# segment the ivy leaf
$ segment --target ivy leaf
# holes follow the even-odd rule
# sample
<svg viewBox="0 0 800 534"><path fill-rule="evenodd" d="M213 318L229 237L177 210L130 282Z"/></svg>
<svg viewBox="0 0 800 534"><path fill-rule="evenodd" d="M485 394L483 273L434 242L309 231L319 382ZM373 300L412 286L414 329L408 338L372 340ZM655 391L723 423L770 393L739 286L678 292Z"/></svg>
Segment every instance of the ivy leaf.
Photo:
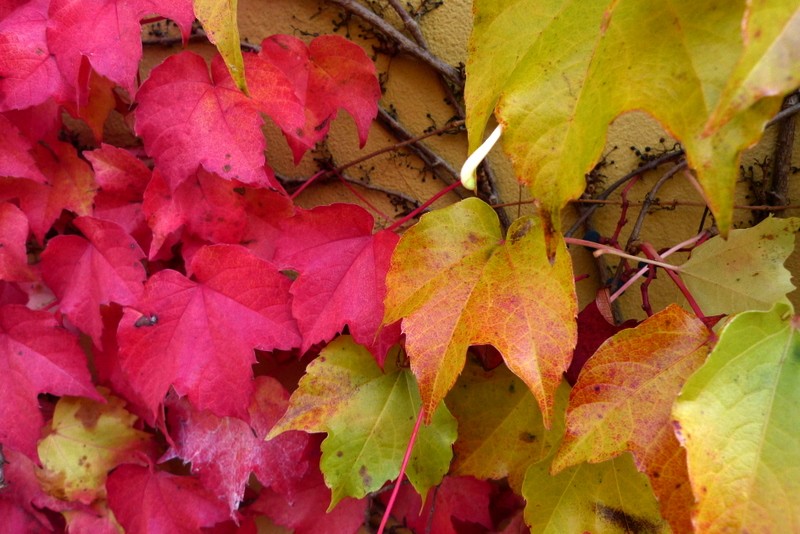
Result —
<svg viewBox="0 0 800 534"><path fill-rule="evenodd" d="M187 40L194 18L191 0L177 0L169 2L159 2L152 0L92 0L86 1L64 0L52 0L50 4L47 37L51 50L55 55L58 66L64 77L72 86L82 90L80 86L82 63L87 60L93 70L124 88L133 96L136 91L135 81L142 52L140 20L156 12L176 22L181 29L183 38Z"/></svg>
<svg viewBox="0 0 800 534"><path fill-rule="evenodd" d="M194 175L199 166L226 179L235 179L243 183L280 188L271 171L265 168L264 153L266 142L261 129L263 122L256 104L236 88L220 56L215 56L211 64L211 77L205 61L201 56L190 52L182 52L167 59L154 69L137 94L136 124L135 131L143 140L147 153L152 156L172 187L176 187L183 181Z"/></svg>
<svg viewBox="0 0 800 534"><path fill-rule="evenodd" d="M237 12L238 0L194 0L193 4L195 13L207 35L210 42L215 45L226 64L230 73L238 88L247 95L248 91L244 73L244 61L242 56L237 18Z"/></svg>
<svg viewBox="0 0 800 534"><path fill-rule="evenodd" d="M710 119L708 131L712 131L731 119L734 114L750 106L760 98L788 93L796 89L800 83L797 66L800 62L800 56L797 52L800 30L800 9L795 2L781 2L769 5L769 10L758 3L746 3L742 27L744 50L723 91L716 109Z"/></svg>
<svg viewBox="0 0 800 534"><path fill-rule="evenodd" d="M800 419L797 408L800 403L800 336L796 333L800 325L789 304L777 303L769 312L749 311L735 317L723 328L718 342L705 364L687 381L673 410L678 438L687 451L689 476L698 503L693 519L696 529L709 532L750 531L792 532L800 525L800 508L796 496L800 490Z"/></svg>
<svg viewBox="0 0 800 534"><path fill-rule="evenodd" d="M454 447L454 460L449 473L454 476L471 476L481 479L499 479L507 477L511 487L520 492L523 479L529 465L544 458L556 444L551 438L559 433L555 428L550 433L545 432L540 411L534 397L522 381L501 365L491 371L485 371L478 365L468 363L456 384L446 398L446 403L458 422L458 437Z"/></svg>
<svg viewBox="0 0 800 534"><path fill-rule="evenodd" d="M243 238L247 222L244 200L241 195L235 192L237 184L229 180L225 180L200 168L195 175L187 179L174 188L166 181L161 173L156 170L144 194L143 209L148 222L153 231L153 238L148 258L153 259L171 235L183 227L191 234L208 243L238 243Z"/></svg>
<svg viewBox="0 0 800 534"><path fill-rule="evenodd" d="M258 56L278 67L293 84L296 97L305 107L305 124L295 128L281 127L294 154L295 163L299 162L304 153L325 137L340 108L346 110L354 119L359 134L360 146L364 146L371 123L377 115L377 105L381 92L374 65L361 47L342 37L334 35L323 35L312 40L307 47L300 39L287 35L273 35L262 42L262 49Z"/></svg>
<svg viewBox="0 0 800 534"><path fill-rule="evenodd" d="M269 442L264 441L267 432L285 411L289 396L285 389L272 377L257 377L253 396L248 411L252 421L257 421L258 432L242 420L228 417L220 418L206 411L195 410L185 399L176 399L168 403L167 418L171 436L175 444L163 459L178 457L192 464L192 472L197 474L204 487L228 504L232 514L242 499L251 472L255 473L261 483L267 486L274 487L283 494L292 493L297 480L303 477L309 466L305 454L309 435L299 432L286 433Z"/></svg>
<svg viewBox="0 0 800 534"><path fill-rule="evenodd" d="M155 420L156 412L171 385L197 409L210 411L218 416L235 416L245 420L253 386L251 365L256 362L253 349L269 350L293 348L301 342L289 309L289 280L272 265L255 257L242 247L230 245L217 245L200 249L194 257L191 267L195 281L171 270L160 271L148 279L143 296L134 307L126 309L119 327L119 366L124 376L119 387L124 391L133 390L139 398L133 399L145 412L140 415L151 425Z"/></svg>
<svg viewBox="0 0 800 534"><path fill-rule="evenodd" d="M3 528L10 532L33 532L54 531L53 524L44 509L57 510L64 508L66 503L59 501L43 492L36 475L37 467L33 460L21 453L6 446L1 450L6 462L3 466L4 481L7 485L0 493L0 515L3 519Z"/></svg>
<svg viewBox="0 0 800 534"><path fill-rule="evenodd" d="M47 183L47 179L38 168L35 160L31 153L34 144L20 133L16 125L4 115L0 114L0 135L4 140L4 148L0 153L0 177L10 177L25 178L42 184Z"/></svg>
<svg viewBox="0 0 800 534"><path fill-rule="evenodd" d="M794 237L800 227L800 218L774 218L770 217L752 228L731 231L727 240L718 236L711 239L694 250L690 259L681 266L681 275L692 295L706 315L730 314L751 310L766 310L794 289L790 272L782 265L794 249Z"/></svg>
<svg viewBox="0 0 800 534"><path fill-rule="evenodd" d="M490 344L499 350L510 370L519 377L533 393L541 408L545 426L550 427L554 392L569 364L576 338L575 320L577 308L570 258L561 239L557 238L554 265L547 260L543 227L537 219L530 217L519 219L509 229L507 240L503 240L498 219L492 208L478 199L471 198L425 216L403 235L395 250L387 280L385 324L401 319L412 369L418 380L426 414L428 418L454 384L464 365L468 346Z"/></svg>
<svg viewBox="0 0 800 534"><path fill-rule="evenodd" d="M71 94L69 85L63 78L53 55L49 50L46 33L50 0L37 0L18 4L0 21L0 112L12 109L22 109L42 103L51 97L58 101L66 101Z"/></svg>
<svg viewBox="0 0 800 534"><path fill-rule="evenodd" d="M712 4L650 2L645 0L631 0L612 3L557 0L542 2L538 0L483 0L476 2L465 98L471 151L481 143L483 132L493 110L506 127L503 146L513 161L517 177L529 186L554 221L568 200L578 197L585 187L584 176L601 155L609 123L626 111L641 110L652 115L680 140L722 234L727 235L731 222L739 153L760 138L765 123L779 109L780 97L761 100L709 135L704 129L744 49L740 30L745 12L744 2L723 10ZM748 16L757 18L770 9L766 4L752 4ZM785 73L786 67L766 59L765 68ZM709 46L709 34L715 35L714 46Z"/></svg>
<svg viewBox="0 0 800 534"><path fill-rule="evenodd" d="M280 225L282 231L276 240L274 261L299 273L290 290L293 296L292 310L303 338L302 352L308 350L313 344L331 339L347 325L354 341L369 348L381 365L390 347L400 340L399 324L381 326L384 310L383 300L386 293L385 278L398 237L392 232L383 231L373 235L374 218L359 205L335 204L307 210L298 210L295 215Z"/></svg>
<svg viewBox="0 0 800 534"><path fill-rule="evenodd" d="M404 486L400 489L392 515L402 520L402 524L416 532L434 532L438 534L457 534L468 530L462 528L464 524L479 525L491 531L493 523L490 513L490 498L493 488L490 483L469 477L453 477L449 476L444 479L435 492L429 493L425 503L409 486Z"/></svg>
<svg viewBox="0 0 800 534"><path fill-rule="evenodd" d="M382 373L370 353L352 341L349 336L341 336L326 346L319 358L309 364L306 374L291 397L288 411L270 432L268 439L287 430L302 430L308 432L328 432L328 437L323 441L321 467L327 484L332 490L330 510L345 496L360 498L381 488L385 482L396 478L420 407L419 395L412 375L406 370L396 369L389 358ZM406 474L417 492L424 496L429 488L439 483L448 469L452 455L451 447L456 438L456 421L443 406L432 416L432 424L420 428L418 436Z"/></svg>
<svg viewBox="0 0 800 534"><path fill-rule="evenodd" d="M525 520L533 533L559 534L567 532L591 532L595 534L638 532L666 533L670 531L668 524L661 518L656 500L646 477L637 471L630 455L626 454L597 464L581 464L567 469L554 476L549 473L549 458L531 466L528 470L523 485L523 496L526 500Z"/></svg>
<svg viewBox="0 0 800 534"><path fill-rule="evenodd" d="M651 484L662 505L662 514L677 532L692 530L689 512L693 501L685 465L685 455L673 433L670 411L673 403L685 381L703 362L708 352L709 332L702 322L673 304L633 328L621 331L604 343L587 363L570 395L567 413L567 432L552 465L552 471L557 472L585 461L596 463L610 459L625 451L632 452L638 469L648 475Z"/></svg>
<svg viewBox="0 0 800 534"><path fill-rule="evenodd" d="M115 223L89 217L79 217L74 220L74 225L86 236L68 235L57 236L50 240L41 256L42 275L47 284L58 298L60 311L68 316L75 325L91 337L96 346L100 346L103 326L99 306L115 302L122 305L133 305L141 295L146 277L145 269L141 262L145 256L134 239Z"/></svg>
<svg viewBox="0 0 800 534"><path fill-rule="evenodd" d="M102 404L91 400L73 397L63 397L57 402L53 418L47 430L48 434L38 445L38 453L44 467L39 477L44 489L57 498L89 504L96 499L105 496L105 485L107 473L122 463L137 463L155 452L155 445L150 434L133 428L137 418L124 409L124 401L103 390L106 403Z"/></svg>
<svg viewBox="0 0 800 534"><path fill-rule="evenodd" d="M0 404L0 442L25 454L36 460L36 445L44 420L39 410L37 395L45 392L57 395L72 395L102 401L102 397L96 393L86 366L86 358L79 346L77 338L58 325L50 313L32 310L20 305L0 305L0 367L5 370L0 375L0 388L4 393L5 400Z"/></svg>
<svg viewBox="0 0 800 534"><path fill-rule="evenodd" d="M28 265L26 245L29 231L28 222L24 213L12 204L5 202L0 204L0 279L8 281L32 281L34 277L33 273Z"/></svg>
<svg viewBox="0 0 800 534"><path fill-rule="evenodd" d="M202 527L209 527L228 518L229 513L225 504L212 496L208 491L204 489L196 478L175 475L161 471L153 471L153 467L145 467L134 465L123 465L109 475L107 485L109 506L127 534L144 534L152 532L168 532L186 534L199 532Z"/></svg>

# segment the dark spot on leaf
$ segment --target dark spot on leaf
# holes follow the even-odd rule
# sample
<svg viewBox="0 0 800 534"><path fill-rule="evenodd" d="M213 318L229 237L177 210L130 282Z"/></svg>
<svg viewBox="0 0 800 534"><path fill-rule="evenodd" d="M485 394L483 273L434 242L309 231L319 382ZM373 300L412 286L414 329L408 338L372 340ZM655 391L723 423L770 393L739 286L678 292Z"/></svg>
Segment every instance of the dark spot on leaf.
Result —
<svg viewBox="0 0 800 534"><path fill-rule="evenodd" d="M363 485L366 489L371 486L372 480L371 476L368 474L366 466L362 465L359 470L359 474L362 480Z"/></svg>
<svg viewBox="0 0 800 534"><path fill-rule="evenodd" d="M95 427L99 418L101 415L101 404L87 402L81 404L79 408L75 413L75 418L82 423L85 428L90 429Z"/></svg>
<svg viewBox="0 0 800 534"><path fill-rule="evenodd" d="M240 195L244 195L246 192L245 188L243 187L234 187L233 190L236 193Z"/></svg>
<svg viewBox="0 0 800 534"><path fill-rule="evenodd" d="M134 325L137 328L154 326L158 322L158 318L154 313L149 315L144 315L137 319Z"/></svg>
<svg viewBox="0 0 800 534"><path fill-rule="evenodd" d="M336 452L336 456L340 458L343 456L343 452L341 450Z"/></svg>
<svg viewBox="0 0 800 534"><path fill-rule="evenodd" d="M533 434L528 432L521 432L519 436L520 441L522 441L526 443L532 443L536 441L537 439L536 435Z"/></svg>
<svg viewBox="0 0 800 534"><path fill-rule="evenodd" d="M513 244L523 237L529 232L533 225L532 220L528 218L525 222L518 227L514 229L510 236L511 243Z"/></svg>
<svg viewBox="0 0 800 534"><path fill-rule="evenodd" d="M509 393L514 394L515 392L515 385L513 381L511 384L510 382L508 389Z"/></svg>
<svg viewBox="0 0 800 534"><path fill-rule="evenodd" d="M478 236L475 233L471 232L470 232L467 237L470 243L477 243L479 240Z"/></svg>
<svg viewBox="0 0 800 534"><path fill-rule="evenodd" d="M658 532L658 525L644 518L634 516L620 509L606 506L601 503L595 503L594 508L595 512L599 518L618 527L628 533L635 534L648 534Z"/></svg>
<svg viewBox="0 0 800 534"><path fill-rule="evenodd" d="M297 137L303 137L304 135L302 128L297 128L295 133Z"/></svg>
<svg viewBox="0 0 800 534"><path fill-rule="evenodd" d="M225 159L229 159L231 158L231 154L228 153L224 155Z"/></svg>
<svg viewBox="0 0 800 534"><path fill-rule="evenodd" d="M593 391L596 392L600 392L602 388L601 387L600 385L594 385L593 387Z"/></svg>
<svg viewBox="0 0 800 534"><path fill-rule="evenodd" d="M226 172L230 172L232 168L230 164L226 164L223 166L223 170Z"/></svg>

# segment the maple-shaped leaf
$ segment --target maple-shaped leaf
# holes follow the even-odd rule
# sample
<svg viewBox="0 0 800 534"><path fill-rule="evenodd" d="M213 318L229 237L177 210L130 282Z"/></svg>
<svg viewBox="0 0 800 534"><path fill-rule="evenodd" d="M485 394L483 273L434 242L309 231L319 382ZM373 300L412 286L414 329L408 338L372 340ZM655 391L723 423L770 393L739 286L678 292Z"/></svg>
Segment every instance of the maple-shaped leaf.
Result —
<svg viewBox="0 0 800 534"><path fill-rule="evenodd" d="M0 488L0 515L3 519L3 530L13 533L20 532L47 532L55 530L52 520L44 509L60 510L66 507L64 503L44 493L36 476L37 467L34 461L23 454L7 447L0 448L4 461L2 468L4 487ZM75 503L72 507L80 506Z"/></svg>
<svg viewBox="0 0 800 534"><path fill-rule="evenodd" d="M308 432L328 432L327 438L323 441L321 466L327 485L332 488L331 509L346 496L360 498L378 489L387 481L397 477L420 405L419 394L411 372L397 368L389 358L383 373L369 352L353 342L349 336L341 336L326 346L319 357L310 364L296 391L292 395L287 412L269 433L270 438L287 430L302 430ZM451 447L456 438L456 422L443 405L433 415L431 424L420 428L406 474L417 492L425 496L429 488L439 483L448 469L452 455Z"/></svg>
<svg viewBox="0 0 800 534"><path fill-rule="evenodd" d="M108 472L122 463L140 463L155 452L155 445L150 434L133 428L137 418L124 409L124 401L112 395L106 390L102 390L106 402L100 403L91 400L73 397L62 397L57 404L45 438L37 446L43 469L38 475L45 491L57 498L89 504L96 499L105 497L105 483Z"/></svg>
<svg viewBox="0 0 800 534"><path fill-rule="evenodd" d="M274 261L299 273L290 290L293 296L292 309L303 339L301 350L305 351L314 344L331 339L347 325L354 341L369 348L381 364L389 348L400 340L399 324L381 326L384 311L383 300L386 293L385 280L393 250L398 240L397 234L385 231L372 235L374 219L367 211L358 206L347 204L335 204L315 208L309 211L301 210L281 225L282 235L276 240Z"/></svg>
<svg viewBox="0 0 800 534"><path fill-rule="evenodd" d="M254 350L288 349L299 345L300 339L290 312L289 279L271 264L255 257L241 246L216 245L199 249L192 262L193 281L172 270L160 271L148 279L143 296L135 306L126 309L118 330L119 348L119 366L127 386L137 393L138 398L130 399L146 411L142 415L148 423L153 423L158 410L171 384L199 410L207 409L218 416L235 416L245 419L253 388L251 365L255 363Z"/></svg>
<svg viewBox="0 0 800 534"><path fill-rule="evenodd" d="M47 43L46 30L49 21L48 10L51 0L36 0L27 2L21 2L5 17L0 17L0 111L25 108L39 104L51 97L59 101L66 101L72 94L69 85L62 75Z"/></svg>
<svg viewBox="0 0 800 534"><path fill-rule="evenodd" d="M717 236L695 248L690 259L682 265L680 274L692 295L706 315L730 314L751 310L765 310L796 288L791 281L791 273L782 265L794 249L795 236L800 226L800 218L779 218L769 217L754 227L731 231L727 239Z"/></svg>
<svg viewBox="0 0 800 534"><path fill-rule="evenodd" d="M596 463L607 460L625 451L632 452L638 469L648 475L651 484L662 505L662 514L677 532L691 530L689 511L693 501L685 467L685 455L674 435L671 422L671 407L685 381L703 362L709 350L709 331L700 320L673 304L633 328L621 331L605 342L589 360L570 394L566 424L567 432L551 467L556 472L585 461Z"/></svg>
<svg viewBox="0 0 800 534"><path fill-rule="evenodd" d="M154 0L50 0L49 17L47 32L47 41L55 57L59 68L67 82L82 91L82 63L87 60L93 70L124 88L133 96L136 91L135 81L142 52L140 20L149 15L157 13L174 21L181 29L184 40L188 37L194 18L191 0L173 0L165 3Z"/></svg>
<svg viewBox="0 0 800 534"><path fill-rule="evenodd" d="M28 264L27 257L26 243L29 231L28 222L24 213L12 204L5 202L0 204L0 280L13 281L31 281L35 278Z"/></svg>
<svg viewBox="0 0 800 534"><path fill-rule="evenodd" d="M461 522L478 525L492 530L493 523L490 513L490 497L493 487L491 483L468 477L458 477L446 476L435 492L430 492L425 502L409 486L402 486L391 515L401 520L402 524L417 533L432 532L439 534L457 534L465 531ZM455 525L453 519L460 522Z"/></svg>
<svg viewBox="0 0 800 534"><path fill-rule="evenodd" d="M493 111L504 128L503 144L514 165L519 180L530 185L533 194L556 222L561 208L585 189L585 176L602 154L609 124L620 114L637 109L649 113L680 141L723 236L727 234L732 221L734 190L739 176L738 155L762 136L764 124L779 109L781 98L767 98L742 111L714 133L705 129L744 50L741 28L746 20L758 19L772 11L767 2L747 4L742 2L721 10L714 4L679 3L630 0L611 3L574 0L481 0L475 3L465 95L471 151L482 143L484 129ZM754 47L753 54L764 61L764 68L779 73L797 70L797 54L786 57L764 55L763 47ZM796 84L789 80L782 91L792 90ZM708 46L711 33L715 36L714 46Z"/></svg>
<svg viewBox="0 0 800 534"><path fill-rule="evenodd" d="M714 112L709 120L707 131L712 131L728 121L735 114L750 106L760 98L792 92L800 85L800 76L798 70L800 59L797 49L800 44L800 7L794 2L781 2L770 4L768 10L760 3L749 2L746 6L741 28L744 50L728 80Z"/></svg>
<svg viewBox="0 0 800 534"><path fill-rule="evenodd" d="M660 516L657 502L646 477L637 471L629 453L595 465L585 463L571 467L554 476L549 475L550 457L529 467L523 485L523 495L527 502L524 515L532 533L557 534L577 532L590 532L594 534L613 534L635 532L662 534L670 532L669 524Z"/></svg>
<svg viewBox="0 0 800 534"><path fill-rule="evenodd" d="M99 306L113 302L123 305L133 305L141 295L146 275L143 264L144 254L134 239L115 223L89 217L77 217L73 223L85 236L63 235L52 238L41 256L42 277L58 298L60 311L68 316L71 322L91 337L96 346L100 346L103 326Z"/></svg>
<svg viewBox="0 0 800 534"><path fill-rule="evenodd" d="M298 38L287 35L273 35L263 41L258 57L278 67L293 84L296 97L305 106L305 122L293 130L280 125L294 154L295 163L299 162L304 153L325 137L340 108L346 110L354 119L358 132L361 147L365 144L370 126L377 114L377 105L381 92L374 65L361 47L338 35L323 35L312 40L308 46Z"/></svg>
<svg viewBox="0 0 800 534"><path fill-rule="evenodd" d="M446 398L446 403L458 422L458 437L454 445L454 460L449 474L456 476L471 476L481 479L499 479L507 477L511 487L519 492L528 466L544 458L556 444L552 438L558 439L558 429L545 432L540 411L535 399L523 382L502 365L490 371L484 371L479 365L468 363L456 384Z"/></svg>
<svg viewBox="0 0 800 534"><path fill-rule="evenodd" d="M0 153L0 177L9 177L26 178L35 182L46 183L47 179L38 168L35 160L31 153L34 144L23 135L11 120L0 113L0 135L4 139L3 149Z"/></svg>
<svg viewBox="0 0 800 534"><path fill-rule="evenodd" d="M271 488L264 488L256 501L248 509L265 515L275 523L290 529L296 534L355 534L364 523L367 509L367 499L358 500L349 498L342 499L332 510L327 511L331 498L331 491L325 484L322 474L317 466L318 461L310 461L311 467L297 483L298 489L290 495L278 492Z"/></svg>
<svg viewBox="0 0 800 534"><path fill-rule="evenodd" d="M61 214L63 210L69 210L78 215L90 215L96 188L92 172L88 164L79 157L74 147L66 143L53 141L34 146L33 154L38 166L47 178L47 184L38 183L28 179L0 179L0 200L19 199L20 207L27 215L31 231L41 244L45 241L45 236L54 222Z"/></svg>
<svg viewBox="0 0 800 534"><path fill-rule="evenodd" d="M128 151L103 143L99 149L83 152L83 156L91 163L95 173L95 178L98 188L94 201L94 216L117 223L129 234L134 237L143 249L147 251L151 238L142 209L142 203L144 191L151 179L151 172L141 161Z"/></svg>
<svg viewBox="0 0 800 534"><path fill-rule="evenodd" d="M628 320L619 325L612 324L603 315L597 305L597 300L592 300L578 315L577 321L578 331L577 343L570 366L566 373L566 377L569 383L574 385L586 363L604 341L611 337L619 331L636 326L637 320Z"/></svg>
<svg viewBox="0 0 800 534"><path fill-rule="evenodd" d="M36 460L36 444L44 420L38 408L37 395L45 392L57 395L70 395L81 396L101 401L102 397L96 393L86 366L86 357L79 347L77 338L58 325L53 316L47 312L35 311L20 305L5 305L0 308L0 367L5 370L0 375L0 388L4 393L4 402L0 403L0 442L24 453Z"/></svg>
<svg viewBox="0 0 800 534"><path fill-rule="evenodd" d="M200 168L195 175L182 182L175 188L171 187L160 172L156 171L144 194L143 210L153 234L149 257L153 260L169 236L183 228L207 243L238 243L243 238L247 222L244 199L236 190L239 184L221 178Z"/></svg>
<svg viewBox="0 0 800 534"><path fill-rule="evenodd" d="M153 468L127 464L119 467L109 475L107 483L108 503L119 523L128 534L173 533L196 534L202 527L209 527L228 518L229 512L225 504L217 499L194 477L180 476L161 471L154 471Z"/></svg>
<svg viewBox="0 0 800 534"><path fill-rule="evenodd" d="M533 393L542 410L545 426L550 426L554 392L569 364L575 342L577 305L570 258L561 239L555 236L556 254L552 266L547 257L543 226L536 218L525 217L512 224L504 241L497 216L492 208L478 199L471 198L424 216L402 236L395 250L388 275L385 324L401 319L412 369L418 380L427 418L454 384L465 363L467 348L471 345L492 345L499 350L510 370L519 377Z"/></svg>
<svg viewBox="0 0 800 534"><path fill-rule="evenodd" d="M193 5L196 16L208 36L209 41L214 44L225 62L231 75L239 89L247 94L247 87L244 70L244 61L242 55L237 18L237 10L238 0L221 1L215 0L194 0Z"/></svg>
<svg viewBox="0 0 800 534"><path fill-rule="evenodd" d="M722 330L719 341L703 366L688 379L673 410L677 435L687 452L689 477L697 501L693 522L698 532L794 532L800 527L800 506L796 497L800 489L800 354L800 322L789 304L779 303L767 312L751 311L738 314Z"/></svg>
<svg viewBox="0 0 800 534"><path fill-rule="evenodd" d="M243 183L281 189L271 171L265 165L264 153L266 142L261 129L263 123L257 103L240 92L235 86L221 58L216 55L211 63L211 76L204 58L191 52L183 52L170 57L154 69L137 94L136 124L135 131L143 140L146 149L173 188L194 174L200 166L227 179L235 179ZM299 113L295 123L301 123Z"/></svg>
<svg viewBox="0 0 800 534"><path fill-rule="evenodd" d="M297 481L303 477L309 466L304 456L308 441L308 435L301 432L288 432L267 443L264 438L269 430L282 415L288 404L289 393L274 378L263 376L256 378L254 396L249 407L249 413L255 429L242 420L229 417L221 418L207 412L194 410L185 399L175 400L167 404L167 420L175 445L164 458L178 457L192 464L192 472L198 475L204 487L228 504L232 514L242 499L251 472L255 473L262 485L274 488L280 494L291 494Z"/></svg>

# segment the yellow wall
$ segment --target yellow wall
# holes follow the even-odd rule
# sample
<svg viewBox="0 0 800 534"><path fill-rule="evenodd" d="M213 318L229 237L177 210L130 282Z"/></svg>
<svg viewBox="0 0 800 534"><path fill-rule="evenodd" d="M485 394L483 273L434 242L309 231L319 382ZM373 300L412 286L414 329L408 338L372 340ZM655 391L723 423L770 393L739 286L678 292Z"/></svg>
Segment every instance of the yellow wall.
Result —
<svg viewBox="0 0 800 534"><path fill-rule="evenodd" d="M455 113L446 102L442 85L431 69L408 57L377 54L376 64L385 81L385 92L381 105L396 108L398 119L417 136L434 124L441 126ZM312 0L239 0L239 25L242 37L255 44L274 33L289 33L308 41L313 33L333 33L334 20L341 19L342 11L333 4ZM275 127L268 125L268 162L285 176L306 177L318 171L314 159L328 150L337 164L342 164L396 142L394 138L378 124L373 125L367 145L359 149L353 122L343 112L332 127L326 149L307 154L298 166L294 166L285 143ZM388 189L400 191L424 202L445 185L424 172L419 160L404 151L379 156L347 171L348 175ZM471 3L467 0L446 0L442 5L422 18L421 26L432 52L453 65L466 61L466 50L471 24ZM608 184L636 167L636 159L628 147L657 146L664 134L657 123L642 114L628 114L617 119L611 127L606 151L615 163L603 170ZM680 206L672 211L659 211L647 217L642 236L658 248L674 244L695 234L703 211L700 207ZM338 182L333 181L310 188L297 199L301 205L309 206L340 201L361 203L352 193ZM461 134L432 138L424 142L458 169L466 156L466 137ZM527 198L524 189L519 187L504 156L496 149L490 159L501 180L500 194L505 203ZM581 306L593 298L598 279L594 260L584 251L575 251L575 274L588 273L592 279L578 283ZM660 199L699 202L701 198L679 175L661 189ZM656 311L677 298L671 282L663 277L654 284L651 300ZM597 211L594 222L603 235L612 233L619 215L619 206L609 206ZM622 300L621 305L625 318L642 317L639 291L635 285ZM371 54L375 40L364 39L363 22L353 17L347 26L351 37ZM385 194L359 189L360 193L380 210L393 217L394 211ZM632 188L631 201L639 202L661 174L652 173ZM768 131L763 144L744 156L743 164L770 152L773 132ZM150 47L146 51L144 70L148 69L173 51ZM383 8L389 20L400 26L386 0L369 2L378 9ZM529 204L507 209L511 217L531 212ZM736 210L737 223L746 226L751 214L745 210ZM793 273L800 273L800 255L795 253L788 264ZM209 45L191 44L191 48L209 56L215 51ZM632 206L623 240L638 214L638 207ZM566 226L574 219L575 210L569 207L563 216ZM745 185L741 184L738 204L748 204ZM798 180L794 180L790 198L800 199ZM437 207L458 200L459 196L452 194L438 202ZM376 225L382 227L388 223L376 215ZM800 138L798 134L795 153L800 152ZM785 213L800 217L800 211L794 210ZM795 305L800 304L795 291ZM346 34L343 26L338 33Z"/></svg>

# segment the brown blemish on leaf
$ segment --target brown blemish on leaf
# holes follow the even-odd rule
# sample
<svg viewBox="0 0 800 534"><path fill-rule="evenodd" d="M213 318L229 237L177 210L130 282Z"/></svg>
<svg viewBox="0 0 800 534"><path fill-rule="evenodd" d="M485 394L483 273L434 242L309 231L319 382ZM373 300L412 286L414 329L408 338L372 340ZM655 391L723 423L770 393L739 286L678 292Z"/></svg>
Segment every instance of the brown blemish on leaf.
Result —
<svg viewBox="0 0 800 534"><path fill-rule="evenodd" d="M75 414L75 418L81 422L86 429L93 429L96 425L98 420L101 415L102 405L95 403L82 403Z"/></svg>
<svg viewBox="0 0 800 534"><path fill-rule="evenodd" d="M368 474L366 465L362 465L359 470L359 474L362 480L363 486L366 488L371 487L372 479L370 475Z"/></svg>
<svg viewBox="0 0 800 534"><path fill-rule="evenodd" d="M524 237L530 231L533 226L531 219L527 219L524 224L521 225L513 231L509 237L512 244L516 243L520 239Z"/></svg>
<svg viewBox="0 0 800 534"><path fill-rule="evenodd" d="M602 519L624 530L625 532L633 534L654 534L658 532L658 526L647 519L634 516L620 509L606 506L601 503L596 503L594 506L595 513Z"/></svg>
<svg viewBox="0 0 800 534"><path fill-rule="evenodd" d="M537 436L536 435L529 432L521 432L519 436L520 441L522 441L526 443L533 443L537 440Z"/></svg>

